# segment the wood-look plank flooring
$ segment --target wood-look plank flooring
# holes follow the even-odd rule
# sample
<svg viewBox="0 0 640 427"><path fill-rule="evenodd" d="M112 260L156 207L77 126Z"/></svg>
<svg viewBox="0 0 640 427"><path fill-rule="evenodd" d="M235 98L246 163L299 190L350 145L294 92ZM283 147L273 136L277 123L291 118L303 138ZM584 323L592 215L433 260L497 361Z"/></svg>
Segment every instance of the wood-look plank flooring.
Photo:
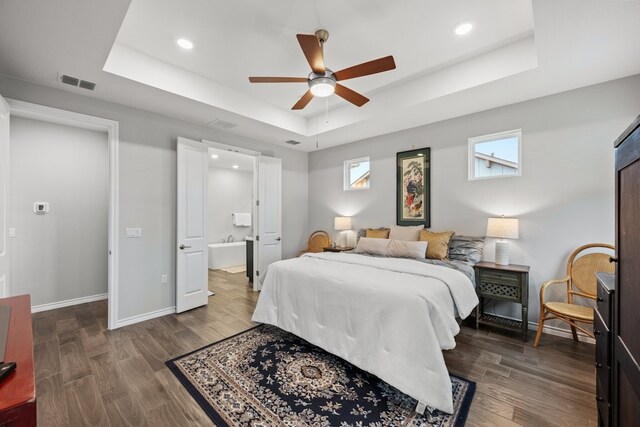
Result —
<svg viewBox="0 0 640 427"><path fill-rule="evenodd" d="M220 271L209 271L209 288L217 295L210 297L208 306L177 315L170 315L111 331L106 330L107 310L106 300L34 314L33 325L37 389L38 425L43 426L207 426L214 425L163 363L167 360L254 326L250 319L257 297L248 284L244 273L231 274ZM477 382L477 390L469 414L467 426L596 426L594 355L594 346L544 334L539 349L534 349L531 342L523 343L518 339L483 330L479 331L463 326L455 350L445 352L445 359L451 373Z"/></svg>

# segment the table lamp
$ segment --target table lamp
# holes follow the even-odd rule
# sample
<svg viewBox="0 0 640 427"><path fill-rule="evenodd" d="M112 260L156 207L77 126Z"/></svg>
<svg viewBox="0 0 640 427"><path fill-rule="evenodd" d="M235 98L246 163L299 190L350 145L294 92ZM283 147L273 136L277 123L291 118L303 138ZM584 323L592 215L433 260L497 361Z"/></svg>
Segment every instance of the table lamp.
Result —
<svg viewBox="0 0 640 427"><path fill-rule="evenodd" d="M351 221L351 217L338 216L340 217L335 217L334 222L334 229L340 232L338 240L338 246L343 247L347 247L349 244L349 232L352 228Z"/></svg>
<svg viewBox="0 0 640 427"><path fill-rule="evenodd" d="M519 226L518 219L512 218L499 217L497 218L488 218L486 237L494 237L500 239L518 239L519 235ZM501 265L509 265L509 244L507 241L497 240L495 248L495 263Z"/></svg>

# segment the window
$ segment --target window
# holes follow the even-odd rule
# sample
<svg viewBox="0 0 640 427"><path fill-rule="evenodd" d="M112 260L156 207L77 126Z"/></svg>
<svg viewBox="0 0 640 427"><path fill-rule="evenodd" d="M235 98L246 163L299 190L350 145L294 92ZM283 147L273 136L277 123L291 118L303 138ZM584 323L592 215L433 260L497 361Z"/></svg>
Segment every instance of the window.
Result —
<svg viewBox="0 0 640 427"><path fill-rule="evenodd" d="M519 129L483 136L469 138L468 142L469 150L469 180L476 180L502 177L521 176L521 147L522 131Z"/></svg>
<svg viewBox="0 0 640 427"><path fill-rule="evenodd" d="M356 159L348 160L344 162L344 191L353 190L369 189L370 185L370 160L368 156Z"/></svg>

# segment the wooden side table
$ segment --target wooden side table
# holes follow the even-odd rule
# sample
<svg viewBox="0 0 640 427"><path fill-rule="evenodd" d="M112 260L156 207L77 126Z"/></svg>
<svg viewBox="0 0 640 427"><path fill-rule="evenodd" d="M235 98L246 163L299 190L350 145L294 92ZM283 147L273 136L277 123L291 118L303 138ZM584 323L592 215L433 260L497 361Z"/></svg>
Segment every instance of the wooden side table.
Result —
<svg viewBox="0 0 640 427"><path fill-rule="evenodd" d="M482 324L520 333L523 341L528 341L528 307L529 285L529 266L512 264L508 265L501 265L490 262L480 262L474 266L476 278L476 291L480 301L476 309L476 329ZM495 315L485 314L484 307L486 298L517 303L521 305L521 321L509 319Z"/></svg>
<svg viewBox="0 0 640 427"><path fill-rule="evenodd" d="M343 247L338 246L334 247L323 247L323 252L343 252L350 251L354 249L353 247Z"/></svg>
<svg viewBox="0 0 640 427"><path fill-rule="evenodd" d="M37 421L35 375L30 295L18 296L0 299L0 304L9 305L12 309L4 358L6 362L16 362L16 369L0 383L0 426L13 426L36 427Z"/></svg>

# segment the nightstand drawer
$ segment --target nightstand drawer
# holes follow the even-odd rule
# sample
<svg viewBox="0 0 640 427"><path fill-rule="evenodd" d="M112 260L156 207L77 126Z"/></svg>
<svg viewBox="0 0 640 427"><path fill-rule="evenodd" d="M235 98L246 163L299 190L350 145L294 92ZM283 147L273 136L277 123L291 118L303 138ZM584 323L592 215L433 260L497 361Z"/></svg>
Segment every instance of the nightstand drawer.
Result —
<svg viewBox="0 0 640 427"><path fill-rule="evenodd" d="M494 270L483 270L480 274L480 280L483 282L488 282L500 284L506 284L516 286L520 286L520 275L506 272L502 272Z"/></svg>
<svg viewBox="0 0 640 427"><path fill-rule="evenodd" d="M521 286L518 284L516 285L497 283L490 281L486 281L484 276L480 283L480 296L519 302L521 301Z"/></svg>

